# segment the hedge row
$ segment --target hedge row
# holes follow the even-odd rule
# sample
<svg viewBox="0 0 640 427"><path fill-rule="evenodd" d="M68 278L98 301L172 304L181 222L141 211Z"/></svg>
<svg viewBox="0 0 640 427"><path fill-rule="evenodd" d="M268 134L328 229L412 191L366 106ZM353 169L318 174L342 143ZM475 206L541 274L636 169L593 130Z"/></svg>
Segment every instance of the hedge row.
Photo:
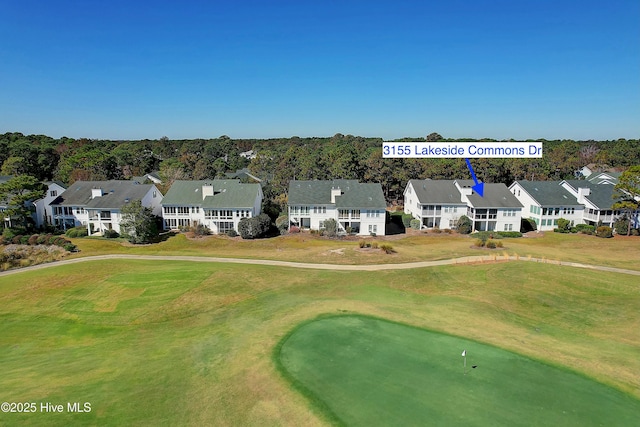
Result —
<svg viewBox="0 0 640 427"><path fill-rule="evenodd" d="M19 234L11 237L4 235L0 237L0 245L18 244L35 246L36 245L53 245L61 247L68 251L74 251L77 247L70 241L58 235L46 234L22 235Z"/></svg>

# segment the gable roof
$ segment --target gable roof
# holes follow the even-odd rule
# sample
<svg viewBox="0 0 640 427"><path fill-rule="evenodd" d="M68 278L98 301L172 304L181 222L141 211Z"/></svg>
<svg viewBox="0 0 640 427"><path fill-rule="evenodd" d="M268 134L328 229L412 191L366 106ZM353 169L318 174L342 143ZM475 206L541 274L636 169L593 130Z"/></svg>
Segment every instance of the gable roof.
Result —
<svg viewBox="0 0 640 427"><path fill-rule="evenodd" d="M602 210L608 210L613 209L612 205L620 199L614 199L614 185L602 185L583 180L564 180L567 184L573 188L577 194L578 188L590 188L590 194L584 197L599 209Z"/></svg>
<svg viewBox="0 0 640 427"><path fill-rule="evenodd" d="M261 188L259 184L245 184L236 179L222 180L215 179L213 180L175 180L162 201L162 206L198 206L204 208L251 208L255 205L256 199L261 193ZM203 198L203 186L213 185L213 195L208 195Z"/></svg>
<svg viewBox="0 0 640 427"><path fill-rule="evenodd" d="M541 206L581 206L576 197L562 186L560 181L529 181L524 180L515 182L521 187Z"/></svg>
<svg viewBox="0 0 640 427"><path fill-rule="evenodd" d="M466 206L466 203L461 200L461 195L453 180L434 180L428 179L424 180L412 179L409 182L414 191L419 203L424 204L462 205Z"/></svg>
<svg viewBox="0 0 640 427"><path fill-rule="evenodd" d="M108 181L77 181L67 188L63 193L50 203L50 205L69 206L79 206L91 209L120 209L130 201L137 200L141 200L155 186L151 184L138 184L137 182L125 180L112 180ZM102 189L102 196L92 198L92 193L94 189Z"/></svg>
<svg viewBox="0 0 640 427"><path fill-rule="evenodd" d="M380 183L360 183L356 180L337 180L315 181L298 181L294 180L289 183L288 205L335 205L336 208L367 208L386 209L386 203ZM335 203L331 203L331 190L340 188L341 194L335 198Z"/></svg>
<svg viewBox="0 0 640 427"><path fill-rule="evenodd" d="M474 192L467 196L470 205L475 208L511 208L520 209L524 206L520 202L508 189L504 183L485 183L483 197L481 197ZM475 183L471 180L472 185Z"/></svg>
<svg viewBox="0 0 640 427"><path fill-rule="evenodd" d="M618 172L597 172L593 173L586 177L587 181L597 184L606 184L613 185L617 184L618 180L622 173Z"/></svg>

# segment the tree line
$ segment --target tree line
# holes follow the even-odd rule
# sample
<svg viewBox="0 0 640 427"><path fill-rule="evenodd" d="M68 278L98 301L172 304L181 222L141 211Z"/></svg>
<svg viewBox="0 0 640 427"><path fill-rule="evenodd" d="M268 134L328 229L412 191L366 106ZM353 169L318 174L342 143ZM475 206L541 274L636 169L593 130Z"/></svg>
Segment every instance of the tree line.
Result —
<svg viewBox="0 0 640 427"><path fill-rule="evenodd" d="M127 140L123 141L63 138L57 139L44 135L24 135L20 133L6 133L0 136L0 175L30 175L42 181L55 180L70 184L77 180L95 180L126 179L158 170L165 183L164 192L174 179L210 179L224 176L225 172L246 168L266 183L264 189L266 199L275 206L285 206L289 180L338 179L355 179L366 182L380 182L388 203L400 200L408 179L452 179L469 177L464 159L383 159L381 149L383 139L339 134L329 137L298 137L267 139L233 139L225 135L211 139L175 140L165 137L154 140ZM640 164L640 140L619 139L610 141L538 140L544 143L544 157L537 159L473 159L474 169L479 180L486 182L501 182L508 185L515 180L554 180L575 178L575 172L585 165L594 163L600 167L627 167ZM473 141L477 139L446 139L435 132L426 137L402 138L397 141L432 141L455 142ZM251 150L255 152L255 158L249 159L240 154Z"/></svg>

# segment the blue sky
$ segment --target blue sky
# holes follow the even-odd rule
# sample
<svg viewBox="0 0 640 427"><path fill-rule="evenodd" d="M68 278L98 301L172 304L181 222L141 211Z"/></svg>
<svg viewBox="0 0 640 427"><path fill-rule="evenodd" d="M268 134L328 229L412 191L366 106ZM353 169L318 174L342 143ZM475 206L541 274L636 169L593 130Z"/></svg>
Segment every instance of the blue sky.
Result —
<svg viewBox="0 0 640 427"><path fill-rule="evenodd" d="M0 131L102 139L211 138L225 134L235 138L262 138L298 136L330 136L336 133L393 138L441 133L444 137L582 139L640 138L640 1L545 0L431 1L323 0L271 1L62 1L0 0Z"/></svg>

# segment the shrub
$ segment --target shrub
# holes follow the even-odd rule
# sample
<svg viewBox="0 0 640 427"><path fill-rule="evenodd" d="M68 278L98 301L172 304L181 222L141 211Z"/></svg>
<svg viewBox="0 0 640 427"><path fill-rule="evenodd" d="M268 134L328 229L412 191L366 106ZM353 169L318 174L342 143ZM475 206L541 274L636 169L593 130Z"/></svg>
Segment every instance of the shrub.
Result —
<svg viewBox="0 0 640 427"><path fill-rule="evenodd" d="M19 244L21 243L22 235L15 235L11 240L12 243L15 244Z"/></svg>
<svg viewBox="0 0 640 427"><path fill-rule="evenodd" d="M495 249L497 245L495 241L493 240L488 240L486 243L486 247L491 249Z"/></svg>
<svg viewBox="0 0 640 427"><path fill-rule="evenodd" d="M40 235L37 240L37 244L45 244L47 243L50 236L48 235Z"/></svg>
<svg viewBox="0 0 640 427"><path fill-rule="evenodd" d="M48 239L47 244L52 245L54 245L56 240L60 237L59 236L51 235L52 236L48 236Z"/></svg>
<svg viewBox="0 0 640 427"><path fill-rule="evenodd" d="M534 219L530 218L522 218L521 221L521 225L520 227L521 231L525 232L536 231L537 229L537 225Z"/></svg>
<svg viewBox="0 0 640 427"><path fill-rule="evenodd" d="M211 233L210 229L203 224L198 224L195 226L190 228L190 230L194 235L195 236L199 237L211 234Z"/></svg>
<svg viewBox="0 0 640 427"><path fill-rule="evenodd" d="M370 244L371 248L376 249L378 249L379 245L378 242L375 241Z"/></svg>
<svg viewBox="0 0 640 427"><path fill-rule="evenodd" d="M414 219L412 215L410 214L402 214L402 222L405 228L410 228L411 226L411 221Z"/></svg>
<svg viewBox="0 0 640 427"><path fill-rule="evenodd" d="M410 227L413 229L418 230L421 228L421 224L420 220L416 219L411 219L410 223Z"/></svg>
<svg viewBox="0 0 640 427"><path fill-rule="evenodd" d="M499 231L495 233L494 237L498 237L517 238L522 237L522 233L517 231Z"/></svg>
<svg viewBox="0 0 640 427"><path fill-rule="evenodd" d="M64 245L71 243L71 242L63 238L58 236L54 242L54 245L62 247L64 247Z"/></svg>
<svg viewBox="0 0 640 427"><path fill-rule="evenodd" d="M484 247L486 242L486 241L481 239L477 239L474 241L474 245L478 247Z"/></svg>
<svg viewBox="0 0 640 427"><path fill-rule="evenodd" d="M560 217L557 221L557 226L560 233L566 233L570 232L571 226L570 221L566 219Z"/></svg>
<svg viewBox="0 0 640 427"><path fill-rule="evenodd" d="M359 248L364 248L366 246L366 242L364 240L360 240L358 244L359 246Z"/></svg>
<svg viewBox="0 0 640 427"><path fill-rule="evenodd" d="M640 230L638 229L632 229L631 231L631 235L634 236L639 236L640 234Z"/></svg>
<svg viewBox="0 0 640 427"><path fill-rule="evenodd" d="M495 242L496 247L501 248L505 247L504 246L503 242L499 240Z"/></svg>
<svg viewBox="0 0 640 427"><path fill-rule="evenodd" d="M289 219L287 215L281 215L276 219L275 224L279 231L282 236L288 232L289 223Z"/></svg>
<svg viewBox="0 0 640 427"><path fill-rule="evenodd" d="M576 231L583 234L587 234L589 235L594 234L595 230L595 226L590 225L586 224L577 224L575 227Z"/></svg>
<svg viewBox="0 0 640 427"><path fill-rule="evenodd" d="M32 245L36 245L39 237L40 236L36 234L31 236L30 236L28 240L28 244L34 246Z"/></svg>
<svg viewBox="0 0 640 427"><path fill-rule="evenodd" d="M300 228L296 226L291 226L289 229L289 233L300 233Z"/></svg>
<svg viewBox="0 0 640 427"><path fill-rule="evenodd" d="M77 246L71 243L68 243L63 246L63 247L66 251L71 252L75 251L77 250Z"/></svg>
<svg viewBox="0 0 640 427"><path fill-rule="evenodd" d="M238 236L238 233L233 229L231 229L226 232L226 234L227 236L233 238Z"/></svg>
<svg viewBox="0 0 640 427"><path fill-rule="evenodd" d="M622 235L628 235L629 233L629 221L626 217L622 217L615 221L614 225L614 229L617 234Z"/></svg>
<svg viewBox="0 0 640 427"><path fill-rule="evenodd" d="M452 234L453 232L454 231L448 228L443 230L446 234Z"/></svg>
<svg viewBox="0 0 640 427"><path fill-rule="evenodd" d="M263 237L267 234L271 226L271 220L269 216L265 214L261 214L257 216L250 218L244 218L239 222L238 227L238 232L243 239L254 239L258 238Z"/></svg>
<svg viewBox="0 0 640 427"><path fill-rule="evenodd" d="M612 228L607 226L601 226L597 228L596 232L596 236L602 238L609 238L613 236Z"/></svg>
<svg viewBox="0 0 640 427"><path fill-rule="evenodd" d="M460 234L470 234L472 230L472 223L470 218L464 215L458 219L456 226L457 229Z"/></svg>
<svg viewBox="0 0 640 427"><path fill-rule="evenodd" d="M30 236L26 235L22 235L24 236L21 236L19 244L27 245L29 242Z"/></svg>
<svg viewBox="0 0 640 427"><path fill-rule="evenodd" d="M395 251L392 246L393 245L387 244L386 243L381 245L380 244L380 249L384 251L386 254L390 254L395 253Z"/></svg>
<svg viewBox="0 0 640 427"><path fill-rule="evenodd" d="M436 227L432 229L432 232L440 234L438 233L442 233L442 230L440 228Z"/></svg>
<svg viewBox="0 0 640 427"><path fill-rule="evenodd" d="M336 237L338 230L338 225L336 220L332 218L331 218L324 221L324 227L326 236L330 237L331 238Z"/></svg>
<svg viewBox="0 0 640 427"><path fill-rule="evenodd" d="M112 230L105 230L103 233L103 237L111 239L112 238L117 238L119 237L119 233L114 230L110 229Z"/></svg>

